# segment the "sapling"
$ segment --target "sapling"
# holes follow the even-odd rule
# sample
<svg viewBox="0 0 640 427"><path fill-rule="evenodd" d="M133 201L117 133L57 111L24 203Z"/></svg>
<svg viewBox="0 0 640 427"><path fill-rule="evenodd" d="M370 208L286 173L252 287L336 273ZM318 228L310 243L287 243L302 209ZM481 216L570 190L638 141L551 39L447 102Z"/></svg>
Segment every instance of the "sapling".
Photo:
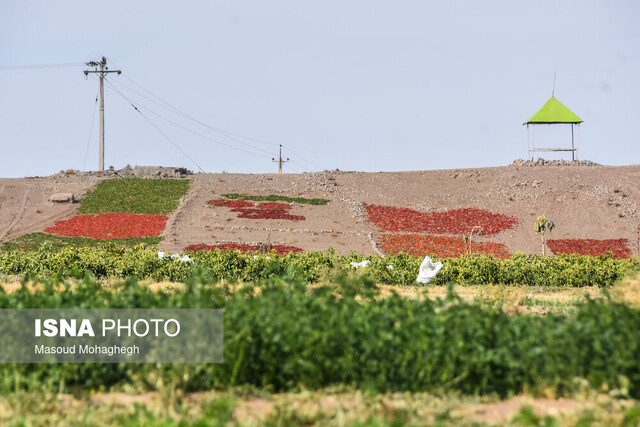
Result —
<svg viewBox="0 0 640 427"><path fill-rule="evenodd" d="M464 244L465 250L466 253L470 255L471 251L473 240L473 235L483 236L484 232L483 228L477 225L472 228L470 232L466 232L462 234L462 239Z"/></svg>
<svg viewBox="0 0 640 427"><path fill-rule="evenodd" d="M546 256L545 235L545 231L551 232L555 226L554 222L546 218L546 214L544 213L540 215L534 225L534 229L536 233L540 233L542 241L542 252L543 256Z"/></svg>

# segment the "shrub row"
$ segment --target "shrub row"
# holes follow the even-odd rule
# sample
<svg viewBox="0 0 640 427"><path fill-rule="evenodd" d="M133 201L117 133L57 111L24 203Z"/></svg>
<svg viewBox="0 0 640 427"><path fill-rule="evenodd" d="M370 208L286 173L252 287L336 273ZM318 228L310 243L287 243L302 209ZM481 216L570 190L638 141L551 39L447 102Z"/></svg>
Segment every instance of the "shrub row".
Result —
<svg viewBox="0 0 640 427"><path fill-rule="evenodd" d="M443 301L407 299L396 294L380 299L373 283L367 279L339 280L335 286L315 287L310 293L304 283L290 278L269 280L232 292L224 286L213 286L201 274L188 281L184 291L171 294L155 292L130 279L109 293L89 278L74 289L55 286L52 279L38 291L24 289L8 294L0 293L0 308L52 308L56 307L135 308L224 308L224 364L34 364L0 364L0 391L53 389L63 391L105 389L116 386L149 390L169 386L191 391L239 385L252 385L272 391L321 388L341 384L374 391L450 391L471 394L495 393L504 396L517 392L553 389L562 394L583 386L616 388L623 394L640 398L640 310L605 300L587 300L570 316L550 314L544 317L505 314L500 308L466 303L451 294Z"/></svg>
<svg viewBox="0 0 640 427"><path fill-rule="evenodd" d="M300 197L291 197L279 195L269 195L265 196L255 195L248 195L233 193L226 194L222 194L221 196L226 198L233 199L276 202L279 201L290 203L308 204L315 205L325 205L330 202L328 199L316 198L311 198L311 199Z"/></svg>
<svg viewBox="0 0 640 427"><path fill-rule="evenodd" d="M201 251L188 253L194 263L174 260L168 257L161 259L156 251L144 249L144 244L129 250L112 244L109 248L98 249L65 247L56 252L49 250L46 244L37 251L26 252L22 251L0 252L0 273L7 275L31 275L42 277L54 275L83 277L86 272L98 278L109 277L125 278L131 276L161 280L183 281L190 277L194 264L205 269L208 277L215 280L224 279L255 281L279 276L288 271L292 277L309 282L317 282L354 270L349 263L353 261L370 260L370 264L361 271L378 283L393 284L414 284L422 259L403 254L381 258L376 256L354 254L338 255L333 251L279 255L275 253L265 254L247 254L236 251ZM536 286L573 287L592 286L610 286L629 273L640 270L640 264L637 259L614 259L609 256L594 257L590 256L562 255L555 257L518 254L508 259L501 260L491 256L468 256L442 259L444 266L432 284L444 284L451 281L461 284L518 284Z"/></svg>
<svg viewBox="0 0 640 427"><path fill-rule="evenodd" d="M0 245L0 249L5 251L18 250L37 251L41 245L47 243L50 250L56 251L64 247L110 247L114 242L117 246L128 247L128 248L142 244L149 246L153 246L158 244L164 239L160 236L135 238L101 240L84 237L75 237L59 236L42 232L37 232L24 235Z"/></svg>

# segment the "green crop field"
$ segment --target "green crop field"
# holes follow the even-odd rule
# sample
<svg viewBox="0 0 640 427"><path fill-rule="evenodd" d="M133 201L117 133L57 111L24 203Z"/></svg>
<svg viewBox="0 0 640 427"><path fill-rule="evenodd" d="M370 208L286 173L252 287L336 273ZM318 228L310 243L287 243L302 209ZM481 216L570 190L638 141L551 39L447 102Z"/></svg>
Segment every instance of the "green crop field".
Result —
<svg viewBox="0 0 640 427"><path fill-rule="evenodd" d="M351 278L341 276L326 284L312 286L290 274L241 284L212 279L205 270L195 266L188 279L177 287L157 289L130 278L106 284L88 277L70 282L52 278L24 282L10 291L0 291L0 309L79 307L106 308L224 308L224 364L0 364L0 419L7 423L44 424L48 413L57 413L64 403L54 396L73 396L68 417L98 425L102 422L135 425L193 423L200 425L240 425L253 419L240 409L258 400L269 409L259 423L322 425L336 422L340 405L351 405L347 425L401 425L407 424L477 425L463 409L519 395L567 397L585 401L603 395L587 410L576 411L569 417L540 417L525 405L509 419L516 425L573 425L582 421L634 425L640 418L636 401L640 396L640 310L610 297L572 299L572 311L541 315L506 313L499 304L467 302L451 291L437 299L404 297L393 290L382 298L381 288L364 275ZM141 400L142 406L107 405L110 398L122 401ZM619 399L626 399L626 406L616 406Z"/></svg>
<svg viewBox="0 0 640 427"><path fill-rule="evenodd" d="M0 246L0 250L7 251L23 250L28 251L35 251L40 249L44 244L47 250L57 251L65 247L78 248L84 248L88 247L99 248L103 248L115 245L130 248L141 244L145 246L153 246L158 244L163 238L158 236L124 239L109 239L108 241L83 237L73 237L59 236L40 232L24 235L4 244Z"/></svg>
<svg viewBox="0 0 640 427"><path fill-rule="evenodd" d="M96 214L110 212L118 213L123 212L142 214L155 214L168 215L178 207L180 198L186 195L190 184L190 180L125 178L126 179L115 179L102 181L94 190L90 191L81 203L78 214Z"/></svg>

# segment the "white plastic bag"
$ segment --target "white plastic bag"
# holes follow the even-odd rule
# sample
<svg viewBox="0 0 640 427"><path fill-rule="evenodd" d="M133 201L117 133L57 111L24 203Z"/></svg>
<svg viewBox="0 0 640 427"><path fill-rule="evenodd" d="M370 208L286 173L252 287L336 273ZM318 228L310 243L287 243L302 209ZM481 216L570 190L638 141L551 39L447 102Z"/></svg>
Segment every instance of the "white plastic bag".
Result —
<svg viewBox="0 0 640 427"><path fill-rule="evenodd" d="M364 260L364 261L357 263L359 262L350 262L350 265L355 268L357 269L366 267L371 261L369 260Z"/></svg>
<svg viewBox="0 0 640 427"><path fill-rule="evenodd" d="M420 283L427 284L429 283L431 279L435 278L443 266L442 262L433 263L430 257L426 256L420 266L419 270L419 274L416 281Z"/></svg>

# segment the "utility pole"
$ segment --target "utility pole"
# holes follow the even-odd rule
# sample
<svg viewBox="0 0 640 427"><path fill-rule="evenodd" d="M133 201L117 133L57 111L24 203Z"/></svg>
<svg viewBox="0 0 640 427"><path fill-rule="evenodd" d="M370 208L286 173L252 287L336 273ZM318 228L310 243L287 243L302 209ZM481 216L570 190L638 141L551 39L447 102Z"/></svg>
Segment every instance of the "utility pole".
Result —
<svg viewBox="0 0 640 427"><path fill-rule="evenodd" d="M104 80L105 74L112 73L117 73L118 75L122 72L119 70L108 70L106 58L103 56L101 62L91 61L84 64L90 67L94 67L94 70L84 70L85 77L89 74L99 74L100 92L100 124L99 147L99 171L104 171Z"/></svg>
<svg viewBox="0 0 640 427"><path fill-rule="evenodd" d="M275 158L272 158L272 161L278 163L278 173L281 174L282 174L282 164L290 161L289 158L286 158L286 160L283 160L282 155L282 144L280 144L279 147L279 160L278 158L277 162Z"/></svg>

